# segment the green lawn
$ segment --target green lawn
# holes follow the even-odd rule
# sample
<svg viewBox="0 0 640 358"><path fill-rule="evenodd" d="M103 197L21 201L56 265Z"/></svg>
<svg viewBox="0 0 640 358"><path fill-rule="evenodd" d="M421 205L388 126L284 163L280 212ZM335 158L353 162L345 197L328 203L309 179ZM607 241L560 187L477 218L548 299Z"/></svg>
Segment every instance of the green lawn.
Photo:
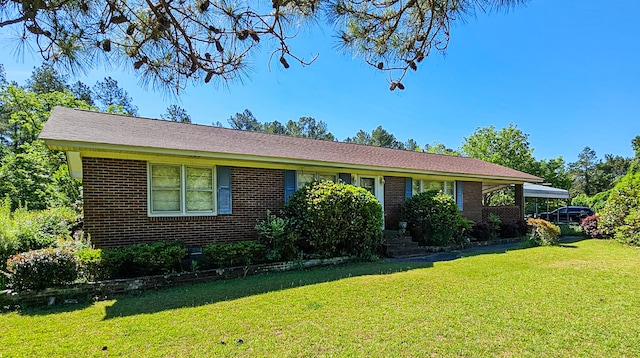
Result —
<svg viewBox="0 0 640 358"><path fill-rule="evenodd" d="M448 357L454 356L501 357L543 356L640 357L640 250L609 241L586 240L555 247L543 247L472 256L432 265L387 263L363 264L253 277L155 292L82 306L65 306L54 309L0 314L0 357L27 356L172 356L216 357L221 356L331 356Z"/></svg>

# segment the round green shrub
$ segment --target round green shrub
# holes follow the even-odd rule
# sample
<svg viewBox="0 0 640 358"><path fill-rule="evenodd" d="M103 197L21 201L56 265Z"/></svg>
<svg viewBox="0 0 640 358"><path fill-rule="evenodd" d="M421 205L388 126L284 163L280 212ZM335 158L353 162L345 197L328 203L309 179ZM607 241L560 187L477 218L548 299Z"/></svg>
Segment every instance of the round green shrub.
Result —
<svg viewBox="0 0 640 358"><path fill-rule="evenodd" d="M288 229L296 235L298 248L306 254L316 255L320 257L327 257L347 255L364 257L376 254L381 242L383 221L382 206L374 196L365 189L348 184L323 181L310 183L293 194L286 205L284 211L288 225Z"/></svg>
<svg viewBox="0 0 640 358"><path fill-rule="evenodd" d="M630 173L621 179L611 191L599 218L598 225L600 229L600 233L603 237L614 238L621 242L632 245L640 246L640 173Z"/></svg>
<svg viewBox="0 0 640 358"><path fill-rule="evenodd" d="M439 191L426 191L405 200L401 208L401 214L403 218L408 224L408 228L413 239L417 241L422 245L441 246L455 242L460 233L460 225L464 221L453 198Z"/></svg>
<svg viewBox="0 0 640 358"><path fill-rule="evenodd" d="M45 248L47 249L33 250L15 255L7 260L7 268L9 284L13 289L18 291L28 289L41 290L46 288L59 286L71 283L77 278L77 261L75 253L71 250L67 249L63 249Z"/></svg>

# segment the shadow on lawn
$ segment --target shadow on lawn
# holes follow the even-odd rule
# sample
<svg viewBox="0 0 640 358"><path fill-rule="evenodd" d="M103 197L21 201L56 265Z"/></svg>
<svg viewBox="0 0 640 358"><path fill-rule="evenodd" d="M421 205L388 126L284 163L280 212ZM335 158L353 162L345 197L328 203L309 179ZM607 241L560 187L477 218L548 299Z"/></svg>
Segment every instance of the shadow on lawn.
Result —
<svg viewBox="0 0 640 358"><path fill-rule="evenodd" d="M472 248L432 254L421 257L417 257L405 259L400 258L393 261L397 261L419 263L450 261L465 257L470 257L489 254L501 254L513 251L531 248L529 245L528 247L524 241L487 246L483 246ZM558 246L565 248L577 248L577 246L571 244L581 241L588 239L588 238L581 236L566 236L560 238Z"/></svg>
<svg viewBox="0 0 640 358"><path fill-rule="evenodd" d="M115 296L113 305L105 307L106 313L104 320L113 318L143 314L149 314L172 309L197 306L236 299L293 288L340 280L346 278L371 275L384 275L431 267L434 265L429 262L424 263L392 262L381 261L370 263L356 263L292 271L278 272L241 278L189 285L165 289ZM73 304L55 305L51 307L24 307L19 314L28 316L43 315L48 315L85 309L93 305L92 301L83 301Z"/></svg>
<svg viewBox="0 0 640 358"><path fill-rule="evenodd" d="M301 271L292 271L253 276L249 277L181 287L158 291L148 292L133 296L118 296L114 304L105 308L106 312L105 320L119 317L154 313L166 310L188 307L193 307L252 296L270 292L340 280L352 277L372 275L385 275L417 269L432 267L432 263L399 263L378 262L374 263L353 264L312 269Z"/></svg>

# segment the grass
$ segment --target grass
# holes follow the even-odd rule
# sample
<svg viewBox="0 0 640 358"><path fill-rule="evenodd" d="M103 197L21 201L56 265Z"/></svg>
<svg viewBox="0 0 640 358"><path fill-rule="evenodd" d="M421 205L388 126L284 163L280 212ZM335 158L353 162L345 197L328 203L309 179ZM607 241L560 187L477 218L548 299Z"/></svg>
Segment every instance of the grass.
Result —
<svg viewBox="0 0 640 358"><path fill-rule="evenodd" d="M0 315L0 356L146 356L190 356L195 357L230 356L304 356L483 357L640 356L640 326L636 323L640 314L640 250L609 241L585 240L554 247L543 247L471 256L436 264L377 263L274 274L154 292L81 306L63 306L48 310L27 310Z"/></svg>
<svg viewBox="0 0 640 358"><path fill-rule="evenodd" d="M561 229L561 235L566 236L583 236L582 228L578 224L560 223L555 224Z"/></svg>

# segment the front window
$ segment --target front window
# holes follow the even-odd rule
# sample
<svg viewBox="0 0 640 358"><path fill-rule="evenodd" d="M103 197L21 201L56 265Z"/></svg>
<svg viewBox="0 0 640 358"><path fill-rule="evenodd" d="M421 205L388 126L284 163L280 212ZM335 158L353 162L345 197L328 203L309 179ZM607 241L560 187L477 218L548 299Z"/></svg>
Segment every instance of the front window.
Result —
<svg viewBox="0 0 640 358"><path fill-rule="evenodd" d="M308 183L315 181L329 181L336 182L336 175L334 174L319 173L311 172L307 172L303 173L301 172L297 174L297 189L299 189Z"/></svg>
<svg viewBox="0 0 640 358"><path fill-rule="evenodd" d="M151 211L155 213L173 213L182 212L180 195L181 189L181 183L180 166L153 165L151 168L151 188L152 192L151 199Z"/></svg>
<svg viewBox="0 0 640 358"><path fill-rule="evenodd" d="M455 198L455 181L444 181L422 180L418 180L414 179L412 182L412 194L415 195L419 194L423 192L435 190L440 191L449 196Z"/></svg>
<svg viewBox="0 0 640 358"><path fill-rule="evenodd" d="M373 178L367 178L361 177L360 180L360 186L368 191L375 196L375 179Z"/></svg>
<svg viewBox="0 0 640 358"><path fill-rule="evenodd" d="M208 168L190 167L178 165L162 165L152 164L150 168L150 215L170 215L205 214L210 215L215 213L214 168Z"/></svg>
<svg viewBox="0 0 640 358"><path fill-rule="evenodd" d="M186 206L188 212L213 212L214 205L213 184L213 172L211 168L200 168L186 167Z"/></svg>

